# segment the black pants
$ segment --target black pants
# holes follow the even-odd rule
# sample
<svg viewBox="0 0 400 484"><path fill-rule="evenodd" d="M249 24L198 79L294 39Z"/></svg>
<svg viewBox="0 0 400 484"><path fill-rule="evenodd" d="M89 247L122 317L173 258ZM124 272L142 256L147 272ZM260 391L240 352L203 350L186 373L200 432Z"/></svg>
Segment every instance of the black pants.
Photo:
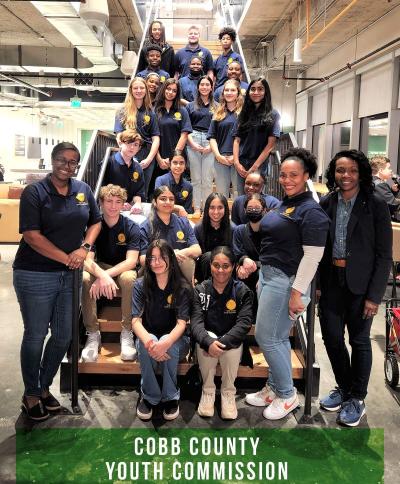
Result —
<svg viewBox="0 0 400 484"><path fill-rule="evenodd" d="M363 314L365 295L354 295L347 286L345 279L345 268L334 267L332 280L327 285L326 281L321 281L320 322L324 343L330 360L337 384L346 396L352 397L362 400L366 397L372 362L372 351L370 337L372 318L363 319ZM345 343L345 325L349 334L349 342L352 349L351 359Z"/></svg>

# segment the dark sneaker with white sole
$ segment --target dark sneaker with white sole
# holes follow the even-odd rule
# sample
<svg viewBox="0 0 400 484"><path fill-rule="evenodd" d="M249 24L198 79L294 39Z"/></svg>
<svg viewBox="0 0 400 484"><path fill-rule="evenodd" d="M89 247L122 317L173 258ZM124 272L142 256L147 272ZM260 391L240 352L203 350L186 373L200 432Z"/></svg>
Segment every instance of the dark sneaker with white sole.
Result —
<svg viewBox="0 0 400 484"><path fill-rule="evenodd" d="M22 409L31 420L37 421L41 421L45 420L49 417L49 413L48 411L44 406L41 400L39 400L37 404L31 407L28 406L28 402L26 397L24 396L22 400Z"/></svg>
<svg viewBox="0 0 400 484"><path fill-rule="evenodd" d="M46 397L42 397L41 399L43 404L47 410L51 411L55 411L61 409L61 405L59 401L49 392L48 396Z"/></svg>
<svg viewBox="0 0 400 484"><path fill-rule="evenodd" d="M166 420L173 420L178 417L179 413L179 400L173 400L165 402L164 401L163 418Z"/></svg>
<svg viewBox="0 0 400 484"><path fill-rule="evenodd" d="M145 421L151 419L153 412L153 405L148 402L145 398L141 397L140 401L137 407L137 415L140 419Z"/></svg>

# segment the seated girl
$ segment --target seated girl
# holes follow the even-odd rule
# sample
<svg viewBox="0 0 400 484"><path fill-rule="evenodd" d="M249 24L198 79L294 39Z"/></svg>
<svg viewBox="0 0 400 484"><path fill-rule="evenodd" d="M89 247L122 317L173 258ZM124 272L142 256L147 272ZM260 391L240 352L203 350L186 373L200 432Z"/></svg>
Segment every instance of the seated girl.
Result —
<svg viewBox="0 0 400 484"><path fill-rule="evenodd" d="M211 278L196 286L195 290L191 320L192 334L196 344L196 351L203 382L202 394L198 409L198 415L206 417L214 416L214 407L216 387L214 380L217 364L220 364L222 374L221 381L221 418L226 419L236 419L238 414L235 400L236 390L234 385L243 351L243 343L251 326L253 316L252 311L252 304L253 296L251 291L243 282L234 280L232 276L235 264L234 256L230 248L225 246L215 247L211 253Z"/></svg>
<svg viewBox="0 0 400 484"><path fill-rule="evenodd" d="M149 420L152 416L154 407L162 402L164 419L173 421L179 414L179 403L180 393L177 383L177 370L179 360L187 354L189 347L189 339L185 332L190 315L192 289L181 273L178 263L173 250L166 241L157 239L151 242L147 250L144 271L144 276L136 281L133 289L132 302L132 329L137 337L136 344L141 370L141 397L137 409L137 416L143 420ZM162 382L161 386L157 381L156 374L157 366L161 366Z"/></svg>

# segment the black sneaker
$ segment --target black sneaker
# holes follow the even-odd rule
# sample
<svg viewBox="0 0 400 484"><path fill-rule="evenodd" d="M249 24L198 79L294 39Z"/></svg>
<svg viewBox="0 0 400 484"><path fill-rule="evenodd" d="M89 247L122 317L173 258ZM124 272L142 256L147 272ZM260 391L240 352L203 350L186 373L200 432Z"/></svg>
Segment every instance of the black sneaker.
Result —
<svg viewBox="0 0 400 484"><path fill-rule="evenodd" d="M24 396L22 400L22 409L31 420L38 421L46 420L49 416L48 410L45 408L41 400L39 400L37 404L29 408L27 400L28 399Z"/></svg>
<svg viewBox="0 0 400 484"><path fill-rule="evenodd" d="M179 400L172 400L164 403L163 416L165 420L173 420L178 417L179 413Z"/></svg>
<svg viewBox="0 0 400 484"><path fill-rule="evenodd" d="M141 397L140 401L137 407L137 416L142 420L146 420L144 421L151 419L153 411L153 405L148 402L145 398Z"/></svg>
<svg viewBox="0 0 400 484"><path fill-rule="evenodd" d="M48 396L44 398L42 397L41 399L43 404L47 410L51 411L55 411L60 409L61 407L61 405L59 401L49 392Z"/></svg>

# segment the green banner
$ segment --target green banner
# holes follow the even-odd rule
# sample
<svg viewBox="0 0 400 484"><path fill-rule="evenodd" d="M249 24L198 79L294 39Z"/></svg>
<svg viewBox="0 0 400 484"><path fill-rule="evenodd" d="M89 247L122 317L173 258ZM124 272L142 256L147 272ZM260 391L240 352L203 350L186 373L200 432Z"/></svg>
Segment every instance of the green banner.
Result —
<svg viewBox="0 0 400 484"><path fill-rule="evenodd" d="M384 466L384 429L317 429L313 428L289 429L169 429L70 429L39 429L17 432L17 483L70 483L88 484L106 482L189 483L253 483L280 482L320 484L356 483L374 484L383 482Z"/></svg>

